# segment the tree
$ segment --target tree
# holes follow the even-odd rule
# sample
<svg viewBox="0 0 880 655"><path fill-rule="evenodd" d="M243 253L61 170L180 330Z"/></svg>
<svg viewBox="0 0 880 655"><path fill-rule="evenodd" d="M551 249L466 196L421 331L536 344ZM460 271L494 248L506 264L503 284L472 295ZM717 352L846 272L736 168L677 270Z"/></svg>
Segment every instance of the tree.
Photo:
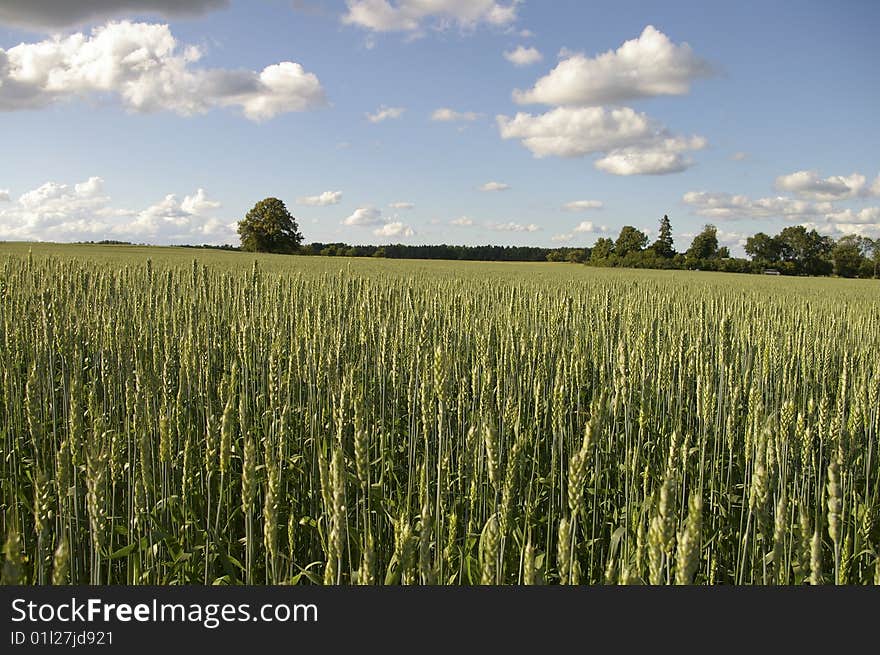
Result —
<svg viewBox="0 0 880 655"><path fill-rule="evenodd" d="M833 266L829 260L833 243L830 238L821 236L814 230L807 231L806 227L798 225L784 228L776 238L781 246L781 256L784 261L792 262L797 273L809 275L825 275L831 272Z"/></svg>
<svg viewBox="0 0 880 655"><path fill-rule="evenodd" d="M872 276L876 278L880 277L880 238L872 239L864 237L866 259L868 257L869 268L872 272Z"/></svg>
<svg viewBox="0 0 880 655"><path fill-rule="evenodd" d="M276 198L267 198L257 203L238 224L238 230L241 240L242 248L247 251L290 254L298 251L303 238L295 219L290 213L282 201Z"/></svg>
<svg viewBox="0 0 880 655"><path fill-rule="evenodd" d="M610 238L600 237L595 243L592 249L590 260L596 262L606 260L614 253L615 244Z"/></svg>
<svg viewBox="0 0 880 655"><path fill-rule="evenodd" d="M687 259L697 262L701 260L707 260L719 257L719 249L717 235L717 229L714 225L708 224L704 226L704 230L694 238L691 245L686 254Z"/></svg>
<svg viewBox="0 0 880 655"><path fill-rule="evenodd" d="M748 238L745 245L745 251L755 262L763 266L770 265L777 263L781 260L781 244L777 239L762 232L759 232Z"/></svg>
<svg viewBox="0 0 880 655"><path fill-rule="evenodd" d="M572 249L567 252L566 257L566 261L573 263L581 263L585 262L588 258L587 253L584 249Z"/></svg>
<svg viewBox="0 0 880 655"><path fill-rule="evenodd" d="M857 277L859 274L865 259L862 254L862 242L860 237L853 235L847 235L838 240L832 251L832 259L834 267L834 273L841 277Z"/></svg>
<svg viewBox="0 0 880 655"><path fill-rule="evenodd" d="M668 216L664 215L660 223L659 236L652 246L652 248L658 257L667 258L672 258L675 254L671 226Z"/></svg>
<svg viewBox="0 0 880 655"><path fill-rule="evenodd" d="M624 226L619 235L614 247L614 251L617 256L622 258L631 252L638 252L645 248L648 242L648 238L646 234L631 226Z"/></svg>

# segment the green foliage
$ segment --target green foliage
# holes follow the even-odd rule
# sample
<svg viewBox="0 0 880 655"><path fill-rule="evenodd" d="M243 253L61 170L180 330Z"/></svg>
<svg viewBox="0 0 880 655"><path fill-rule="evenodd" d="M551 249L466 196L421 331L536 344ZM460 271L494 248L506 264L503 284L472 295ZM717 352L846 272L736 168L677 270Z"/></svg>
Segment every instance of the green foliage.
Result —
<svg viewBox="0 0 880 655"><path fill-rule="evenodd" d="M703 261L715 259L719 257L719 246L717 236L717 228L713 225L707 224L699 234L694 238L690 247L686 253L687 260L697 266Z"/></svg>
<svg viewBox="0 0 880 655"><path fill-rule="evenodd" d="M863 263L866 259L863 255L863 246L861 238L857 236L852 235L841 238L834 246L832 250L832 256L834 267L834 274L841 277L857 277L861 271Z"/></svg>
<svg viewBox="0 0 880 655"><path fill-rule="evenodd" d="M759 232L748 238L744 248L747 254L757 263L763 266L771 266L781 261L782 245L779 240L762 232Z"/></svg>
<svg viewBox="0 0 880 655"><path fill-rule="evenodd" d="M607 261L614 254L615 248L614 242L609 238L602 237L597 240L592 249L590 260L594 263L601 263Z"/></svg>
<svg viewBox="0 0 880 655"><path fill-rule="evenodd" d="M621 230L614 246L614 253L619 257L624 257L630 253L643 251L649 241L647 235L631 226L624 226Z"/></svg>
<svg viewBox="0 0 880 655"><path fill-rule="evenodd" d="M833 243L829 237L821 236L814 229L808 231L803 225L785 227L776 238L780 245L781 258L783 262L792 262L796 274L813 275L826 275L830 273L833 267L829 259Z"/></svg>
<svg viewBox="0 0 880 655"><path fill-rule="evenodd" d="M652 244L652 249L658 257L669 259L675 255L674 244L671 225L668 215L664 215L661 221L657 240Z"/></svg>
<svg viewBox="0 0 880 655"><path fill-rule="evenodd" d="M243 250L251 252L259 252L285 254L291 254L297 252L304 236L299 231L297 223L282 201L276 198L267 198L258 202L238 225L238 232L240 236Z"/></svg>

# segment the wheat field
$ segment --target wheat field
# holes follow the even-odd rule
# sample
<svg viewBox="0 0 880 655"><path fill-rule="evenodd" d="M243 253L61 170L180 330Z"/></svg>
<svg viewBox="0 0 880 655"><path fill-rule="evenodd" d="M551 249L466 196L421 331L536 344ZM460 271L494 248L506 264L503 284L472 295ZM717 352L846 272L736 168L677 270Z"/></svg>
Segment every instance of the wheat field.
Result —
<svg viewBox="0 0 880 655"><path fill-rule="evenodd" d="M874 281L779 279L702 273L605 271L568 264L504 265L273 257L174 249L139 249L0 245L0 487L3 582L31 584L698 584L877 584L880 580L880 286Z"/></svg>

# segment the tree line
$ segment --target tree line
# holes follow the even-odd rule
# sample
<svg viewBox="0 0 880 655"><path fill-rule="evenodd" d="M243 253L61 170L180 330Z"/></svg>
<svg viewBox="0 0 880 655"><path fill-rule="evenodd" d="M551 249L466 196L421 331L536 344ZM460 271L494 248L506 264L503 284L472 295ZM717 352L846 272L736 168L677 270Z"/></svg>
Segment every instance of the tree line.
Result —
<svg viewBox="0 0 880 655"><path fill-rule="evenodd" d="M667 214L661 219L657 239L651 244L646 233L630 225L623 226L616 240L606 237L599 238L592 247L574 248L547 248L523 246L496 246L414 245L396 244L380 246L317 242L305 245L296 221L280 199L268 198L256 204L239 224L242 249L248 251L291 253L318 256L377 257L400 259L430 259L533 262L542 261L565 261L603 267L698 270L746 273L774 272L783 275L803 275L877 278L880 271L880 240L856 235L847 235L837 240L801 226L788 226L774 237L760 232L746 239L745 250L751 259L732 257L728 248L720 245L716 226L707 223L683 253L675 250L671 223Z"/></svg>
<svg viewBox="0 0 880 655"><path fill-rule="evenodd" d="M240 246L186 246L205 248L319 256L370 257L394 259L529 262L569 262L601 267L696 270L744 273L777 273L781 275L796 275L880 278L880 240L857 235L846 235L836 240L800 225L786 227L774 236L759 232L747 238L744 248L750 259L732 257L728 248L719 244L717 227L709 223L693 238L689 247L681 253L675 250L671 223L667 214L661 219L656 240L650 242L646 233L632 226L624 226L616 239L601 237L590 247L565 247L549 248L528 246L464 245L352 245L344 242L304 244L297 222L280 199L268 198L256 204L239 224ZM124 243L116 241L103 241L98 243Z"/></svg>
<svg viewBox="0 0 880 655"><path fill-rule="evenodd" d="M877 278L880 271L880 240L856 235L846 235L836 240L800 225L786 227L773 237L762 232L747 238L744 249L750 259L731 257L729 248L719 245L717 227L708 223L693 239L689 248L683 252L676 252L673 246L672 231L668 215L661 220L657 241L649 245L647 234L631 226L624 226L616 240L601 237L590 250L588 265L641 268L699 270L747 273L761 273L774 272L784 275L796 275Z"/></svg>

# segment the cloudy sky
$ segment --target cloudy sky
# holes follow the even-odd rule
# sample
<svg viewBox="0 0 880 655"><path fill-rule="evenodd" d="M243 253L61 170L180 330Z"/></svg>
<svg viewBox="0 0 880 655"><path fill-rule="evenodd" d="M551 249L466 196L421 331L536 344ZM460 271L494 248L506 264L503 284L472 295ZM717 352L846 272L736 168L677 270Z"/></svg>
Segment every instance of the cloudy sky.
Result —
<svg viewBox="0 0 880 655"><path fill-rule="evenodd" d="M880 86L878 80L880 4L871 0L758 2L515 0L0 0L0 239L61 241L118 239L149 243L237 243L234 225L263 196L281 197L296 216L307 241L554 245L587 245L629 223L653 233L662 214L669 214L681 249L706 221L717 224L722 240L740 254L743 237L760 230L773 233L790 224L808 224L827 234L856 233L880 237Z"/></svg>

